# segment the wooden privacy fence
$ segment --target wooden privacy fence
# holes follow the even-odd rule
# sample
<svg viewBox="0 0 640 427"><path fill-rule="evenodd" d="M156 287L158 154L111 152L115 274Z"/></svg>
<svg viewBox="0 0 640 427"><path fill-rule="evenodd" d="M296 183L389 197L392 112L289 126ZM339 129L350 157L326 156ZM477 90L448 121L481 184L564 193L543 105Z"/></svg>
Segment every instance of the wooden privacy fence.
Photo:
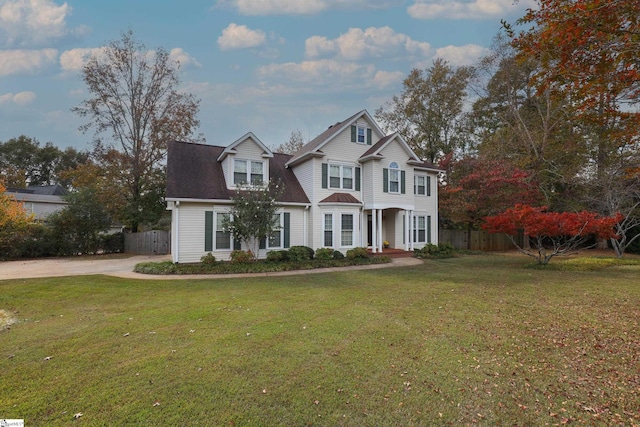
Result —
<svg viewBox="0 0 640 427"><path fill-rule="evenodd" d="M469 236L468 230L463 230L439 229L439 243L451 243L457 249L466 249L484 251L501 251L515 249L512 242L505 234L491 234L481 230L472 230ZM524 236L521 234L516 237L516 242L522 247Z"/></svg>
<svg viewBox="0 0 640 427"><path fill-rule="evenodd" d="M140 233L129 233L125 234L124 251L127 253L151 255L162 255L170 253L170 237L170 231L154 230Z"/></svg>

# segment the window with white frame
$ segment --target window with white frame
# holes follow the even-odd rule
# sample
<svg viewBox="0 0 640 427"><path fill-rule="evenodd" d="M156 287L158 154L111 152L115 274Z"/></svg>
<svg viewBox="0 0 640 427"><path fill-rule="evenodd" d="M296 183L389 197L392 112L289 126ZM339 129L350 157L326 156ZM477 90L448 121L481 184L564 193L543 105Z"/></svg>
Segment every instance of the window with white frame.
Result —
<svg viewBox="0 0 640 427"><path fill-rule="evenodd" d="M413 219L413 241L416 243L426 243L427 230L426 229L426 223L427 223L425 215L416 215Z"/></svg>
<svg viewBox="0 0 640 427"><path fill-rule="evenodd" d="M389 166L389 170L388 179L389 179L388 188L390 193L400 193L400 170L398 164L395 162L391 162Z"/></svg>
<svg viewBox="0 0 640 427"><path fill-rule="evenodd" d="M221 250L231 250L231 235L230 231L224 229L224 223L230 219L230 214L222 212L216 212L215 229L215 248Z"/></svg>
<svg viewBox="0 0 640 427"><path fill-rule="evenodd" d="M323 230L323 247L333 247L333 213L324 213Z"/></svg>
<svg viewBox="0 0 640 427"><path fill-rule="evenodd" d="M354 186L354 167L349 165L345 165L329 164L329 188L336 189L340 189L353 190Z"/></svg>
<svg viewBox="0 0 640 427"><path fill-rule="evenodd" d="M260 185L264 183L265 179L264 172L265 166L263 161L255 161L240 159L234 159L234 174L233 172L234 179L234 185L245 184Z"/></svg>
<svg viewBox="0 0 640 427"><path fill-rule="evenodd" d="M277 225L277 229L273 230L268 240L268 249L282 248L283 219L283 215L280 213L275 213L274 216L274 221Z"/></svg>
<svg viewBox="0 0 640 427"><path fill-rule="evenodd" d="M424 175L418 175L414 176L414 194L419 195L426 195L427 193L427 177Z"/></svg>
<svg viewBox="0 0 640 427"><path fill-rule="evenodd" d="M366 127L358 125L357 128L357 136L356 141L359 143L366 143Z"/></svg>
<svg viewBox="0 0 640 427"><path fill-rule="evenodd" d="M341 246L346 247L353 246L354 222L354 214L341 214Z"/></svg>

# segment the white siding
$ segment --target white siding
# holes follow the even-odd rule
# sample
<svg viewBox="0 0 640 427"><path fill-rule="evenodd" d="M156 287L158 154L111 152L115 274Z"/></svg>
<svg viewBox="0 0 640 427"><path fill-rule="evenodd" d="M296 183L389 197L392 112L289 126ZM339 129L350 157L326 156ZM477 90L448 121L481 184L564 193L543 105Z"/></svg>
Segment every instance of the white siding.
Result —
<svg viewBox="0 0 640 427"><path fill-rule="evenodd" d="M174 208L172 214L172 236L177 236L172 244L173 261L183 263L199 262L201 257L206 254L205 247L205 211L224 211L228 209L229 205L217 205L202 203L190 203L182 202L178 208ZM288 212L290 216L290 246L303 245L305 228L304 219L304 207L290 207L284 206L280 212ZM218 260L229 260L231 250L217 250L213 249L212 253ZM260 250L258 255L261 259L266 256L267 250ZM246 250L251 248L243 244L241 249ZM215 245L215 235L213 239Z"/></svg>

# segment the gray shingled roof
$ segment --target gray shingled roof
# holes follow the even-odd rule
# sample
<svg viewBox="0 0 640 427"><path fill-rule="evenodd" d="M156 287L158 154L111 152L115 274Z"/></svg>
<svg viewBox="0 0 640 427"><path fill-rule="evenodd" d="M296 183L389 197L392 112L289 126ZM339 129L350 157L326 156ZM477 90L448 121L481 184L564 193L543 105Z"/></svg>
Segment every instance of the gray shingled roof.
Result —
<svg viewBox="0 0 640 427"><path fill-rule="evenodd" d="M174 141L168 144L167 167L167 178L166 197L170 199L197 199L230 200L234 192L228 189L220 163L217 159L226 147ZM285 191L278 201L293 203L310 203L292 170L285 168L285 164L291 157L290 155L274 153L274 157L269 159L269 174L272 180L280 180L284 185Z"/></svg>
<svg viewBox="0 0 640 427"><path fill-rule="evenodd" d="M348 203L359 204L362 202L352 195L347 193L334 193L319 202L320 203Z"/></svg>
<svg viewBox="0 0 640 427"><path fill-rule="evenodd" d="M363 110L348 118L331 126L315 138L300 148L292 157L289 161L290 163L294 163L305 155L313 151L341 130L342 126L346 123L349 123L354 120L354 118L358 117L363 114L367 110Z"/></svg>

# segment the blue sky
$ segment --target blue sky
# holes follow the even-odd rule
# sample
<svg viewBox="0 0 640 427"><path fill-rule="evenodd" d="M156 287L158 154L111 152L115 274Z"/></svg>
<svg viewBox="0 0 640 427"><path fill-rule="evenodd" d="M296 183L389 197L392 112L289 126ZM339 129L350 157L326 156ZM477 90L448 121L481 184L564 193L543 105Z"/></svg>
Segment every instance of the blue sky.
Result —
<svg viewBox="0 0 640 427"><path fill-rule="evenodd" d="M198 0L176 1L152 0L0 0L0 142L23 134L62 148L90 149L92 134L82 134L77 129L84 121L69 111L88 95L80 75L81 67L93 50L120 36L121 32L132 28L137 39L151 49L162 46L181 64L181 88L201 98L199 133L203 134L208 144L227 145L251 130L268 146L274 147L287 140L293 130L299 129L308 140L334 123L366 108L370 113L402 90L402 80L412 68L428 68L435 57L443 57L454 65L469 65L485 53L500 28L501 18L512 23L534 4L529 0L451 0Z"/></svg>

